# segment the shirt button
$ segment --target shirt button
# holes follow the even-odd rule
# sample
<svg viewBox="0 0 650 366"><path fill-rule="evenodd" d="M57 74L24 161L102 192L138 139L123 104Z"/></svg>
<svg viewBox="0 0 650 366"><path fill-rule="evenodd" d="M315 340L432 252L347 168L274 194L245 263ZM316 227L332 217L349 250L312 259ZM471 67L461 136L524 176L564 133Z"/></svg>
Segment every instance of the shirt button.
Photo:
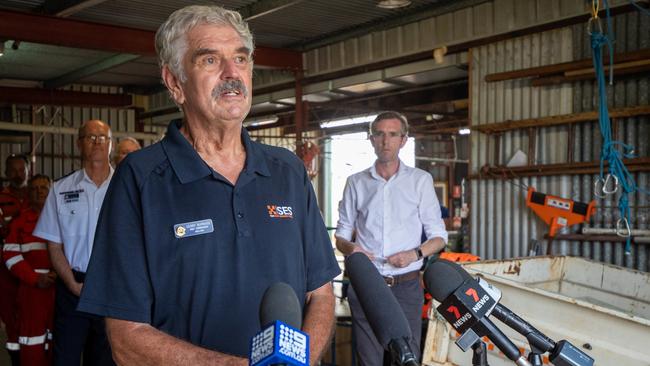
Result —
<svg viewBox="0 0 650 366"><path fill-rule="evenodd" d="M238 214L237 212L237 218L242 219L244 217L243 213L239 212Z"/></svg>

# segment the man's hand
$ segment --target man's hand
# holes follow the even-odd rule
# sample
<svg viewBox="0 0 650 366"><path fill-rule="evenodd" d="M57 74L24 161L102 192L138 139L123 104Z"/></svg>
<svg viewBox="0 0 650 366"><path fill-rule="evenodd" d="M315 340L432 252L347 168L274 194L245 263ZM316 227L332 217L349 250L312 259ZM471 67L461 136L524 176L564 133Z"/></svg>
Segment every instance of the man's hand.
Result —
<svg viewBox="0 0 650 366"><path fill-rule="evenodd" d="M45 289L48 288L53 285L56 278L56 274L54 272L50 272L46 274L42 273L38 274L36 285L37 288Z"/></svg>
<svg viewBox="0 0 650 366"><path fill-rule="evenodd" d="M353 243L345 239L335 235L337 249L347 256L352 254L358 252L365 254L370 260L374 260L374 255L362 248L360 244Z"/></svg>
<svg viewBox="0 0 650 366"><path fill-rule="evenodd" d="M83 283L81 283L74 281L71 288L70 286L69 289L75 296L79 297L81 293L83 285Z"/></svg>
<svg viewBox="0 0 650 366"><path fill-rule="evenodd" d="M416 250L410 249L405 251L399 252L388 257L387 262L395 267L401 268L405 267L414 262L418 260Z"/></svg>

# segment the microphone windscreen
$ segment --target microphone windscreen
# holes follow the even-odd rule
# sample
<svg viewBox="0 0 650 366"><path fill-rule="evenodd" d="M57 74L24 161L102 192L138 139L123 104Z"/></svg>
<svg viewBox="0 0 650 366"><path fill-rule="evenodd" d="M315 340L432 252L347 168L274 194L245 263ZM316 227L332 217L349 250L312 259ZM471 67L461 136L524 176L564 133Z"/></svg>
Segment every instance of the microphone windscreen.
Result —
<svg viewBox="0 0 650 366"><path fill-rule="evenodd" d="M464 281L473 277L468 273L457 263L442 259L439 259L431 263L430 263L425 271L424 276L425 287L432 297L439 302L441 302L454 292L457 288L461 286Z"/></svg>
<svg viewBox="0 0 650 366"><path fill-rule="evenodd" d="M408 322L401 307L376 268L365 254L356 252L345 259L345 265L350 281L368 321L379 343L386 349L391 340L401 338L410 338L411 334Z"/></svg>
<svg viewBox="0 0 650 366"><path fill-rule="evenodd" d="M263 327L277 320L281 321L290 326L296 329L301 329L302 319L302 313L301 306L295 292L291 286L282 282L278 282L268 287L263 296L261 301L259 314L261 326Z"/></svg>

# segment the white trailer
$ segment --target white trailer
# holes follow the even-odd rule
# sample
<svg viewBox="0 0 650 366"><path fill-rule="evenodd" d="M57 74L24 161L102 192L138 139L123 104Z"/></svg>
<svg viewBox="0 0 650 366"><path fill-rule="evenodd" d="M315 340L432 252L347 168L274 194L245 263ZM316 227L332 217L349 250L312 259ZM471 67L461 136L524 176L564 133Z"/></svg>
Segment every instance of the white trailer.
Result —
<svg viewBox="0 0 650 366"><path fill-rule="evenodd" d="M650 366L650 274L621 267L574 257L558 256L554 257L536 257L463 263L463 267L474 276L479 275L502 291L501 303L555 341L566 339L595 359L595 366ZM454 343L459 335L435 310L436 303L429 313L429 322L422 364L433 366L471 366L472 352L463 353ZM530 350L525 338L494 318L493 322L527 355ZM488 341L488 361L490 366L515 365ZM544 364L551 364L548 358L544 356Z"/></svg>

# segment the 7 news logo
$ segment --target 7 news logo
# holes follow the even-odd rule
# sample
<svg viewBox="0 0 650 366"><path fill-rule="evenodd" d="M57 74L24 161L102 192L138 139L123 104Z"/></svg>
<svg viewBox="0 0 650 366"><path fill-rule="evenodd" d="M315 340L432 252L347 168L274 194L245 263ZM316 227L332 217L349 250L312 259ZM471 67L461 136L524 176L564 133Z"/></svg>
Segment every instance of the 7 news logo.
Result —
<svg viewBox="0 0 650 366"><path fill-rule="evenodd" d="M458 331L462 333L473 325L487 314L496 303L482 288L472 286L469 280L465 282L445 300L441 304L437 309L442 316Z"/></svg>
<svg viewBox="0 0 650 366"><path fill-rule="evenodd" d="M293 218L292 206L285 206L269 205L265 206L267 207L268 213L271 218Z"/></svg>

